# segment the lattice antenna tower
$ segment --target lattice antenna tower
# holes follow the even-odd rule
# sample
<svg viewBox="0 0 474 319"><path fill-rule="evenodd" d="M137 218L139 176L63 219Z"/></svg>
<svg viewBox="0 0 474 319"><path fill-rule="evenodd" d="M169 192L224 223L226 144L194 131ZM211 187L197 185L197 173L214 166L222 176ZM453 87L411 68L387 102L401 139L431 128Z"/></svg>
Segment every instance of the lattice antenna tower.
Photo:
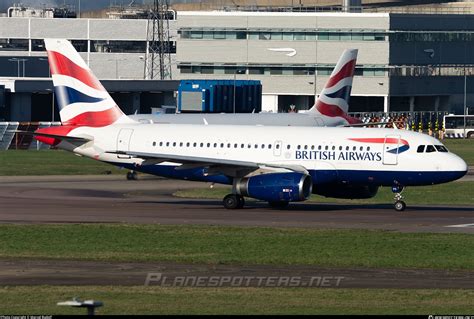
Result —
<svg viewBox="0 0 474 319"><path fill-rule="evenodd" d="M169 6L169 0L154 0L148 16L147 31L147 43L148 43L144 66L144 75L145 79L159 79L163 80L168 79L172 79L171 66L171 45L169 27L170 11L168 10Z"/></svg>

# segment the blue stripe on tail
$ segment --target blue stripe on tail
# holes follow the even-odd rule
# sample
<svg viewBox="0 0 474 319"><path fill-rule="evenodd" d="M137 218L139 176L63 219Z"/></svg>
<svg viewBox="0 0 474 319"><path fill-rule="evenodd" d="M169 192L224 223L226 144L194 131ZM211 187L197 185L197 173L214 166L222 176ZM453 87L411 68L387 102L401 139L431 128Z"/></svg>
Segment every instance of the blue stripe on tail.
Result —
<svg viewBox="0 0 474 319"><path fill-rule="evenodd" d="M58 102L59 108L61 109L70 104L77 103L94 103L99 102L105 99L101 98L92 97L67 86L56 86L55 89L56 98Z"/></svg>
<svg viewBox="0 0 474 319"><path fill-rule="evenodd" d="M325 93L326 96L330 98L340 98L346 100L344 101L348 101L351 93L351 90L352 86L347 86L343 87L339 90L333 93L329 94L327 94Z"/></svg>

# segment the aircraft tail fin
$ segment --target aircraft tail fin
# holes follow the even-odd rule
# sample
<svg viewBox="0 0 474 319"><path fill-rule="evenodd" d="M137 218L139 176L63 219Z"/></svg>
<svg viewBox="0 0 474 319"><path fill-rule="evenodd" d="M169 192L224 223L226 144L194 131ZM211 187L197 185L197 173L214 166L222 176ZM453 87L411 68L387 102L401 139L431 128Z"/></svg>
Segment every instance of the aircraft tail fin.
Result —
<svg viewBox="0 0 474 319"><path fill-rule="evenodd" d="M92 72L83 59L69 41L64 39L44 39L45 43L57 102L59 107L61 120L63 125L74 126L81 126L100 127L107 126L114 123L129 123L134 122L123 113L112 98Z"/></svg>
<svg viewBox="0 0 474 319"><path fill-rule="evenodd" d="M358 51L357 49L346 49L341 56L315 104L308 112L316 113L330 117L342 117L350 123L356 123L360 121L348 115L349 103L351 92L353 79L356 63Z"/></svg>

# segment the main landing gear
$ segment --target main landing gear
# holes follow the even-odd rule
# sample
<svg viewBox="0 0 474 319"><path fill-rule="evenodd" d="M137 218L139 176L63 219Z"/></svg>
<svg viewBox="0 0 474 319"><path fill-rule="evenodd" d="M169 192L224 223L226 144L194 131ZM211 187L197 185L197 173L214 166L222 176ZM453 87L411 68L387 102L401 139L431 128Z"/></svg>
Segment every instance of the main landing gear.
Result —
<svg viewBox="0 0 474 319"><path fill-rule="evenodd" d="M225 196L223 200L223 204L226 209L240 209L244 207L245 203L244 197L242 195L234 194L229 194Z"/></svg>
<svg viewBox="0 0 474 319"><path fill-rule="evenodd" d="M406 203L402 200L403 198L404 197L400 194L403 192L404 188L402 185L397 184L393 186L392 187L392 191L395 195L394 200L395 200L394 207L395 210L400 212L405 210L406 206Z"/></svg>
<svg viewBox="0 0 474 319"><path fill-rule="evenodd" d="M132 170L128 172L126 176L127 180L137 180L138 178L137 172L136 172Z"/></svg>

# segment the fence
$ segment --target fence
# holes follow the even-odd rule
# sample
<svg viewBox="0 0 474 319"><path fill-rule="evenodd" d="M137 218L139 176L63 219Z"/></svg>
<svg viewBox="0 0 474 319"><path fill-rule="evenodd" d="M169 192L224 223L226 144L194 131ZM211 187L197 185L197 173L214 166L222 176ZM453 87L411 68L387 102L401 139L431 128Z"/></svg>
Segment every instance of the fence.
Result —
<svg viewBox="0 0 474 319"><path fill-rule="evenodd" d="M58 126L62 124L58 122L0 122L0 150L16 150L23 149L21 150L34 149L38 150L41 149L47 149L51 147L38 141L34 140L32 134L22 133L23 132L28 132L32 133L39 128L44 128L54 126Z"/></svg>
<svg viewBox="0 0 474 319"><path fill-rule="evenodd" d="M395 128L421 132L440 139L454 137L456 136L445 136L444 131L445 131L444 124L444 116L448 114L448 112L390 112L386 113L382 112L365 112L361 113L350 113L350 115L359 118L363 123L370 124L366 127ZM372 125L369 123L375 123Z"/></svg>

